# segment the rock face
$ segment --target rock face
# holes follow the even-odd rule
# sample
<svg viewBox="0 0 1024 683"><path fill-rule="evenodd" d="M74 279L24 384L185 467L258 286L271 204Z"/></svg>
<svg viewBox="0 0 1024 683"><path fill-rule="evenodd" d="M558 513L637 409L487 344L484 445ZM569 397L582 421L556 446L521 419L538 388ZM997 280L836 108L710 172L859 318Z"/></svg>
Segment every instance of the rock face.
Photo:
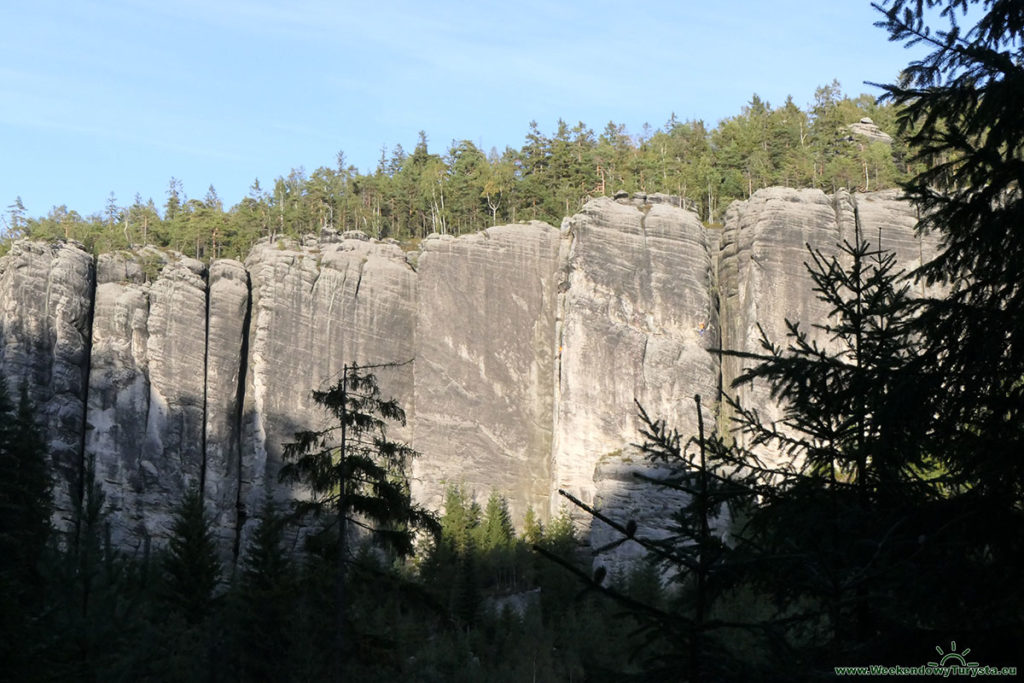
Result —
<svg viewBox="0 0 1024 683"><path fill-rule="evenodd" d="M459 483L483 498L493 489L508 495L515 518L531 506L544 517L564 504L559 488L615 517L634 519L652 534L664 533L667 516L681 501L641 483L634 474L659 472L637 455L637 402L687 437L698 431L694 394L702 395L705 428L721 424L718 395L743 368L734 358L721 364L711 348L757 351L758 323L774 341L784 342L785 318L814 322L827 312L814 298L803 266L807 242L826 251L854 234L855 209L866 237L896 251L907 269L934 254L935 241L914 236L915 211L893 193L827 196L818 191L772 188L730 207L724 231L708 229L676 197L637 195L593 200L558 229L541 223L494 227L472 236L427 238L416 255L358 233L258 244L244 263L219 260L209 265L151 248L93 258L76 244L17 243L0 262L0 368L13 386L25 377L52 446L59 518L67 522L86 462L94 457L96 477L110 507L113 539L124 547L166 537L173 509L189 486L201 487L227 558L236 557L265 501L281 504L305 492L278 483L283 447L297 430L326 425L309 392L332 385L346 364L400 363L377 371L382 389L404 405L409 422L392 433L421 452L413 467L413 495L431 508L439 505L446 485ZM764 387L754 386L739 397L769 415L778 415ZM590 531L597 546L613 537L596 523Z"/></svg>
<svg viewBox="0 0 1024 683"><path fill-rule="evenodd" d="M542 512L550 503L553 379L556 360L556 320L562 235L550 225L535 222L526 225L495 227L474 235L425 239L418 262L418 307L416 335L414 444L423 454L444 453L445 458L421 457L414 466L415 494L429 506L440 506L444 483L461 484L486 496L491 489L507 493L514 515L521 516L529 505Z"/></svg>
<svg viewBox="0 0 1024 683"><path fill-rule="evenodd" d="M204 494L216 516L214 521L223 547L236 551L236 541L240 541L238 508L241 477L244 386L250 318L250 297L249 274L240 262L220 259L210 266L208 278L207 337L205 368L205 449Z"/></svg>
<svg viewBox="0 0 1024 683"><path fill-rule="evenodd" d="M238 500L239 528L245 529L247 520L254 521L266 498L282 503L303 492L287 489L277 482L282 460L282 444L293 440L296 430L325 427L327 415L316 409L310 396L313 389L326 388L335 382L347 363L369 364L407 361L414 358L416 303L415 274L398 245L367 241L365 237L334 242L257 246L245 262L251 282L251 310L245 380ZM378 372L382 389L399 400L411 415L413 411L413 368L411 364Z"/></svg>
<svg viewBox="0 0 1024 683"><path fill-rule="evenodd" d="M826 340L812 328L814 322L824 320L829 310L812 292L812 282L804 264L809 261L808 244L821 251L827 258L838 252L837 244L854 239L857 214L865 240L897 254L899 267L909 272L935 255L938 245L935 236L915 236L916 211L893 190L852 196L843 190L831 197L818 190L768 189L756 191L748 201L734 203L727 212L721 245L719 275L722 294L722 348L761 353L760 330L776 345L786 346L786 320L800 322L811 338L825 344ZM756 408L768 421L782 417L779 405L770 398L768 386L754 383L732 393L746 406ZM725 357L722 363L723 387L726 391L749 361Z"/></svg>
<svg viewBox="0 0 1024 683"><path fill-rule="evenodd" d="M640 484L632 474L648 467L630 445L639 440L636 401L651 415L668 420L684 433L696 433L697 421L692 395L703 394L712 405L717 395L718 369L715 357L706 350L718 344L717 304L713 294L714 269L705 229L694 214L662 203L647 207L646 212L631 206L598 199L566 222L570 238L566 258L566 278L561 298L553 462L553 484L589 504L630 516L647 527L663 525L672 501L660 498L660 492ZM594 529L597 545L606 529L599 522ZM704 417L711 424L710 410Z"/></svg>
<svg viewBox="0 0 1024 683"><path fill-rule="evenodd" d="M11 396L17 396L18 386L24 380L47 436L55 479L53 492L57 522L68 523L80 484L82 441L85 430L85 398L88 379L95 266L91 257L75 243L49 245L18 241L0 261L0 373L10 381Z"/></svg>
<svg viewBox="0 0 1024 683"><path fill-rule="evenodd" d="M98 272L102 275L96 287L87 420L90 427L85 436L85 457L95 459L95 477L112 512L112 539L121 546L143 538L164 538L169 531L173 506L190 486L201 487L205 473L205 459L206 267L198 261L169 255L155 280L150 283L131 263L137 255L109 254L100 256Z"/></svg>

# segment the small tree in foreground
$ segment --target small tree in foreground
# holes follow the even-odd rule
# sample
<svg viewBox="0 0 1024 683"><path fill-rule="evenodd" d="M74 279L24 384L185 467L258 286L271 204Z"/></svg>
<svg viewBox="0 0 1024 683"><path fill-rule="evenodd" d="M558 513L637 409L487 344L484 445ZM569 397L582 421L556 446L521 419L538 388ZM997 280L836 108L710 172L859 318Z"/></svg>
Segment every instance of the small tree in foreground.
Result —
<svg viewBox="0 0 1024 683"><path fill-rule="evenodd" d="M339 380L326 391L313 391L314 402L330 414L336 423L324 429L296 432L295 441L284 446L285 463L280 474L280 480L304 484L309 488L311 498L295 502L295 512L299 517L311 516L325 519L325 530L336 534L336 649L339 673L346 643L344 635L346 619L345 577L352 555L349 546L349 526L361 529L386 548L400 556L412 554L416 532L423 529L436 531L437 525L431 514L412 500L405 467L416 454L409 446L389 439L387 430L390 423L405 424L405 413L396 399L383 399L374 369L388 366L361 366L354 364L344 366Z"/></svg>
<svg viewBox="0 0 1024 683"><path fill-rule="evenodd" d="M171 606L180 612L188 624L194 625L202 621L212 610L213 597L221 576L221 569L210 519L205 510L201 494L198 488L193 486L186 492L174 517L171 536L163 563L164 576L163 585L164 597Z"/></svg>
<svg viewBox="0 0 1024 683"><path fill-rule="evenodd" d="M896 270L894 258L863 240L858 221L854 242L838 245L838 257L811 250L808 268L817 297L830 308L830 318L814 326L820 342L789 320L786 346L777 346L764 337L762 353L722 351L753 362L735 382L766 381L785 408L782 421L770 424L733 401L737 422L749 445L727 445L715 436L705 436L698 403L699 436L683 445L680 435L640 411L643 454L673 470L672 477L640 477L655 486L685 494L668 538L654 540L632 520L619 521L572 501L622 533L619 543L637 542L666 569L678 588L675 602L666 608L627 600L612 587L603 590L631 610L651 644L647 673L664 676L685 671L689 680L746 678L751 672L738 669L737 642L749 643L782 678L875 653L888 642L931 627L931 616L919 603L915 588L928 564L918 538L927 537L937 552L953 540L942 526L944 479L934 473L921 445L929 393L909 324L914 320L902 274ZM728 506L731 525L728 545L711 527ZM759 599L773 601L774 607L749 616ZM757 454L766 448L776 454L776 463L767 463ZM730 616L742 602L743 614Z"/></svg>

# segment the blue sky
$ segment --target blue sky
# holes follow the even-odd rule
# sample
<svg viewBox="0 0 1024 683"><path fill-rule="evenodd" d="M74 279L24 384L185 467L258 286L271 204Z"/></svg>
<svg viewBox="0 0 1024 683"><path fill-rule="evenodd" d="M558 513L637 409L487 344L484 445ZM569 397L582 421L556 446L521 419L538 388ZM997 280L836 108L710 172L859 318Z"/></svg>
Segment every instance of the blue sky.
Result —
<svg viewBox="0 0 1024 683"><path fill-rule="evenodd" d="M755 92L776 106L790 94L801 107L812 101L815 88L837 78L847 93L876 92L862 82L891 80L914 54L887 41L867 0L679 0L672 2L437 1L357 2L318 0L105 0L0 0L0 194L0 211L20 195L30 215L45 215L53 205L65 204L84 215L101 210L112 190L120 204L130 204L136 193L163 206L170 177L181 179L187 196L202 198L212 183L227 207L239 201L257 176L265 187L292 169L333 166L339 149L362 172L375 168L382 146L414 148L419 130L426 131L432 151L442 152L453 139L469 139L486 149L521 146L531 119L549 134L561 117L571 124L582 121L599 133L611 119L637 134L645 122L659 128L672 114L709 123L737 114Z"/></svg>

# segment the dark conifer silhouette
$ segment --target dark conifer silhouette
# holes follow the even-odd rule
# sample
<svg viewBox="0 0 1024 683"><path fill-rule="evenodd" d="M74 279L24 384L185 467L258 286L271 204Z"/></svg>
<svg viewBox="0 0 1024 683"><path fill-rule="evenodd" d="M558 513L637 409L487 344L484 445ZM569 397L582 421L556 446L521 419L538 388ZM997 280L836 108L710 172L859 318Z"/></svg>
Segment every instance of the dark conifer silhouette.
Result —
<svg viewBox="0 0 1024 683"><path fill-rule="evenodd" d="M390 439L387 433L389 423L405 423L405 412L396 400L383 398L374 370L386 365L363 366L353 364L344 366L339 380L327 390L313 392L313 401L328 412L336 423L322 430L309 430L295 433L295 441L284 446L285 463L280 472L281 481L300 482L310 488L311 498L294 503L297 516L325 517L325 529L335 540L336 676L342 676L345 653L348 649L346 577L352 557L349 535L350 526L363 530L376 542L402 557L413 552L415 535L421 530L436 531L436 522L431 514L412 500L405 467L416 452L408 446Z"/></svg>

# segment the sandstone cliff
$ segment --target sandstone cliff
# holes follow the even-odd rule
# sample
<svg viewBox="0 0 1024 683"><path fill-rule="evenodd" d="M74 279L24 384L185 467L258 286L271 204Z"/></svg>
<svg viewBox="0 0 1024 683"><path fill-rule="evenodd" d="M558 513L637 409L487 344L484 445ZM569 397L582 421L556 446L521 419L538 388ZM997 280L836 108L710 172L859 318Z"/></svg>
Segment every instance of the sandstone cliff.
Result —
<svg viewBox="0 0 1024 683"><path fill-rule="evenodd" d="M476 235L425 239L418 261L418 302L415 357L414 446L425 455L414 464L415 494L429 506L440 506L444 483L461 484L486 496L491 489L509 494L514 514L521 515L529 505L542 512L550 503L553 379L556 351L555 329L562 234L545 223L490 228ZM439 459L426 453L446 454Z"/></svg>
<svg viewBox="0 0 1024 683"><path fill-rule="evenodd" d="M678 200L659 195L596 199L557 228L541 223L494 227L472 236L427 238L415 254L355 232L257 245L244 263L220 260L209 265L152 248L92 258L76 244L18 243L0 262L0 370L14 383L26 378L52 447L59 517L67 520L85 462L95 456L97 480L107 496L116 542L127 546L166 536L172 509L189 485L202 488L227 557L237 553L265 499L282 503L303 492L284 488L277 481L283 445L296 430L324 425L309 396L312 389L331 384L346 363L409 362L380 371L381 386L405 406L409 423L394 433L423 453L413 467L413 493L428 506L438 506L446 483L460 483L483 497L493 488L508 495L517 518L530 506L545 516L559 508L559 487L617 516L635 518L656 534L676 502L638 484L633 472L650 469L630 445L638 439L634 399L687 435L697 432L693 394L702 394L707 428L717 423L719 393L742 369L734 358L720 365L714 347L757 351L757 323L777 342L784 341L784 318L813 322L826 313L812 295L803 266L807 243L826 250L852 236L855 206L867 237L895 250L909 269L934 252L935 241L914 236L915 211L891 192L854 196L772 188L730 207L724 231L705 228ZM741 400L776 415L764 387L742 391ZM609 538L605 529L593 527L594 544Z"/></svg>
<svg viewBox="0 0 1024 683"><path fill-rule="evenodd" d="M19 242L0 261L0 371L11 382L12 396L22 381L26 382L48 439L55 478L54 499L58 523L71 521L72 501L80 485L83 439L85 431L85 398L88 379L95 266L91 257L75 245Z"/></svg>
<svg viewBox="0 0 1024 683"><path fill-rule="evenodd" d="M163 536L170 522L169 500L179 500L189 486L200 486L204 473L206 317L206 267L196 260L157 255L164 264L157 278L147 283L132 254L106 254L99 257L93 321L84 451L86 458L94 458L96 481L103 491L112 514L112 539L122 546L147 536Z"/></svg>
<svg viewBox="0 0 1024 683"><path fill-rule="evenodd" d="M760 330L776 345L786 346L786 320L801 322L811 338L827 346L827 340L812 325L828 316L828 308L815 297L805 263L809 261L808 245L829 257L838 253L837 244L854 239L856 208L864 240L896 254L900 268L910 272L935 254L939 244L935 235L916 236L914 229L917 218L915 207L900 199L895 190L852 196L843 190L831 197L818 190L796 190L785 188L770 188L756 192L748 201L734 203L727 212L721 243L719 273L722 301L722 344L725 349L761 353ZM749 362L727 356L722 363L723 388L769 421L781 418L781 411L763 382L733 390L729 386Z"/></svg>

